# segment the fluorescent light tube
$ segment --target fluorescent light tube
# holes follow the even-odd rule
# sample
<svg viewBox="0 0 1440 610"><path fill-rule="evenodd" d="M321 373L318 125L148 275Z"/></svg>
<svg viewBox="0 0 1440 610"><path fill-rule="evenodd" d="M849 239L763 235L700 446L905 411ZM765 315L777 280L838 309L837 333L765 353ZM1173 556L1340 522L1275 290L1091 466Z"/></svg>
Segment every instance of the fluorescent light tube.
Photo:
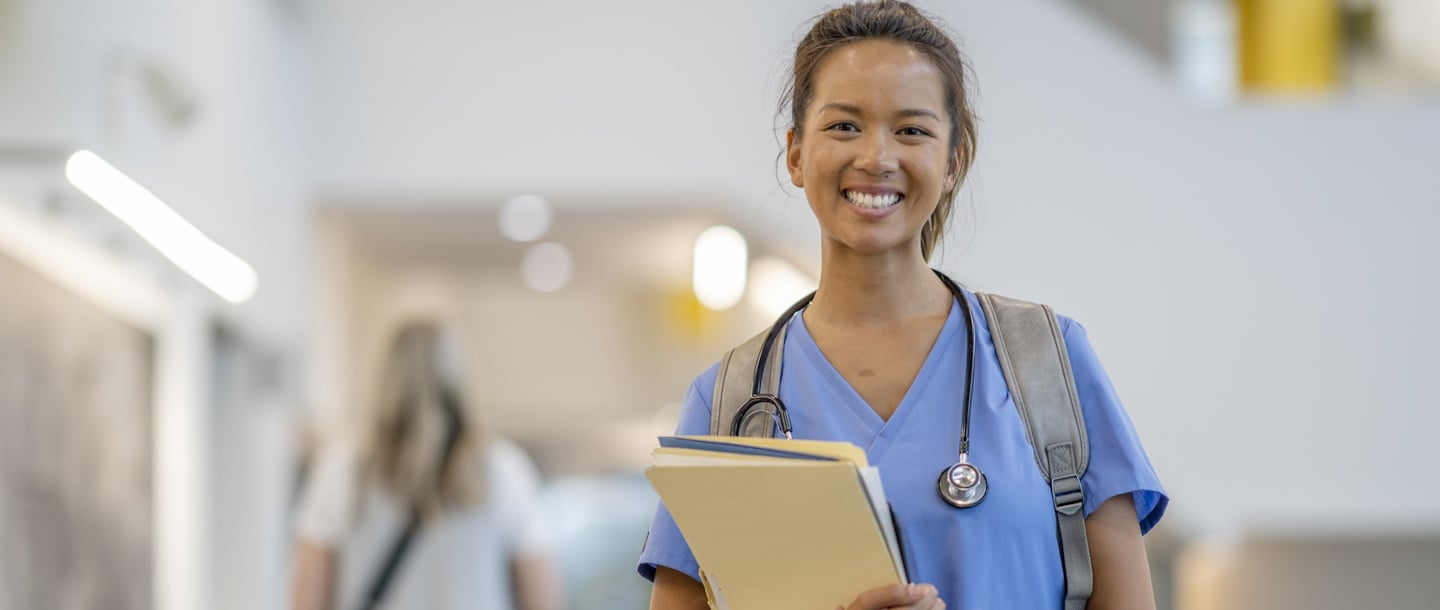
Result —
<svg viewBox="0 0 1440 610"><path fill-rule="evenodd" d="M147 189L90 151L82 150L71 155L66 164L66 176L73 185L134 230L162 254L195 279L227 301L238 304L254 296L258 282L256 274L250 265L205 235Z"/></svg>

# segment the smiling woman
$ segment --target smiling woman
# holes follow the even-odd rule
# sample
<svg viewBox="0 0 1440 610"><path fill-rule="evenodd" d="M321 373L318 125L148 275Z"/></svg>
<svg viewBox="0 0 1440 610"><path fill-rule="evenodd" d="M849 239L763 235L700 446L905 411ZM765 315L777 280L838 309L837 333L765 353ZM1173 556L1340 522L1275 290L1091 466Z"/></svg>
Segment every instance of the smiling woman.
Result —
<svg viewBox="0 0 1440 610"><path fill-rule="evenodd" d="M922 256L928 259L943 233L956 193L974 159L978 136L969 90L970 71L952 38L907 3L852 4L821 16L797 48L792 68L780 102L780 112L789 114L791 127L787 134L787 163L796 186L804 187L796 176L797 137L809 133L812 112L816 121L825 121L824 112L846 112L857 116L862 109L855 96L881 97L890 92L890 99L884 100L901 118L930 119L925 127L907 125L906 135L913 143L924 132L943 152L949 162L946 187L937 200L933 211L920 234ZM859 48L877 45L890 46L890 52L873 55ZM857 124L839 128L858 131ZM842 63L844 69L824 70ZM833 82L826 76L835 76L844 81ZM855 61L869 61L871 65L856 65ZM900 89L886 89L899 83ZM872 113L881 110L871 105Z"/></svg>
<svg viewBox="0 0 1440 610"><path fill-rule="evenodd" d="M1062 608L1066 610L1155 607L1141 535L1161 518L1169 501L1080 323L1027 304L1043 314L1022 331L1048 339L1060 365L1046 382L1069 388L1084 417L1066 416L1079 435L1079 456L1035 468L1041 454L1071 456L1075 443L1030 445L1032 413L1050 408L1012 397L998 339L986 322L998 313L981 306L981 298L929 268L929 258L943 234L953 200L975 155L977 139L966 64L952 38L931 19L903 1L852 3L822 14L799 44L781 108L790 118L785 159L791 182L803 190L822 233L820 285L811 299L798 302L766 335L786 338L766 370L778 370L776 411L782 397L794 437L855 443L880 471L904 547L909 586L857 586L853 599L816 599L813 608ZM658 509L639 563L640 574L654 581L651 609L706 608L708 595L700 582L700 564L664 505ZM730 386L734 368L716 366L698 376L685 398L676 434L716 434L731 429L734 405L718 390ZM937 489L936 474L970 466L977 480L983 464L989 493L960 503ZM754 339L725 358L759 344Z"/></svg>
<svg viewBox="0 0 1440 610"><path fill-rule="evenodd" d="M826 257L849 256L849 252L871 254L890 251L911 259L915 249L927 258L943 227L959 177L962 152L952 146L950 115L940 72L924 54L907 45L885 40L866 40L834 51L817 65L810 118L788 134L787 164L793 185L803 188L823 231Z"/></svg>

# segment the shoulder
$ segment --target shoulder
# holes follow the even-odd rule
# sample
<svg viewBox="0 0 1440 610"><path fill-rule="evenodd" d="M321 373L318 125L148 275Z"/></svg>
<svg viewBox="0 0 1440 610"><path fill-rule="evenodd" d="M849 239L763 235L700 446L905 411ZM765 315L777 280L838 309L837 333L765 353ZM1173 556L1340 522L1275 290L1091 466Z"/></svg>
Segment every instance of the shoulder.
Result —
<svg viewBox="0 0 1440 610"><path fill-rule="evenodd" d="M1087 328L1076 319L1057 313L1056 318L1072 369L1072 373L1078 377L1088 375L1103 374L1103 368L1091 342Z"/></svg>
<svg viewBox="0 0 1440 610"><path fill-rule="evenodd" d="M719 377L720 362L716 362L696 376L687 390L686 403L691 402L692 398L698 400L708 412L711 407L714 389Z"/></svg>
<svg viewBox="0 0 1440 610"><path fill-rule="evenodd" d="M1064 314L1056 313L1055 317L1063 342L1077 389L1094 384L1101 380L1108 386L1108 376L1091 342L1087 328L1079 321ZM1082 406L1086 403L1082 399Z"/></svg>
<svg viewBox="0 0 1440 610"><path fill-rule="evenodd" d="M360 445L356 440L345 438L338 438L328 440L315 449L310 474L314 485L328 487L343 485L348 487L354 484L360 473L362 461Z"/></svg>
<svg viewBox="0 0 1440 610"><path fill-rule="evenodd" d="M509 439L497 436L485 439L482 451L484 465L476 472L484 472L485 478L476 482L486 489L486 503L509 512L528 510L531 502L540 494L542 480L539 469L530 456L517 444Z"/></svg>
<svg viewBox="0 0 1440 610"><path fill-rule="evenodd" d="M352 442L331 439L317 448L308 471L308 479L298 505L296 524L299 535L313 542L328 545L338 544L350 526L352 508L359 490L360 461L358 445Z"/></svg>
<svg viewBox="0 0 1440 610"><path fill-rule="evenodd" d="M743 342L736 344L722 354L721 359L711 365L694 378L687 392L685 404L688 409L692 402L708 411L711 409L717 383L728 383L725 389L727 393L731 387L748 386L752 373L736 362L744 362L752 366L763 344L769 329L765 328ZM738 384L743 378L744 384ZM732 354L735 358L732 362Z"/></svg>
<svg viewBox="0 0 1440 610"><path fill-rule="evenodd" d="M487 462L492 472L500 476L515 477L529 477L536 469L534 463L526 452L511 440L503 437L494 437L486 441L485 453Z"/></svg>
<svg viewBox="0 0 1440 610"><path fill-rule="evenodd" d="M1032 305L1039 305L1049 308L1054 315L1058 327L1063 338L1068 346L1072 341L1088 346L1089 343L1085 328L1080 322L1071 317L1056 311L1054 307L1043 301L1033 301L1026 299L1021 299L993 293L983 292L974 292L966 290L967 296L981 323L988 327L990 323L985 309L981 304L980 294L985 294L1004 300Z"/></svg>
<svg viewBox="0 0 1440 610"><path fill-rule="evenodd" d="M770 338L772 327L764 327L744 341L733 346L723 354L719 362L712 365L698 376L692 384L691 393L696 394L702 399L707 408L712 407L712 403L715 398L728 405L735 396L744 396L747 400L751 394L754 369ZM786 333L790 327L790 323L800 318L797 312L785 324ZM774 364L779 356L771 355L769 363ZM788 355L790 344L786 341L784 349ZM780 334L782 342L785 333ZM724 384L717 388L717 384Z"/></svg>
<svg viewBox="0 0 1440 610"><path fill-rule="evenodd" d="M1082 385L1098 377L1103 378L1106 374L1091 343L1087 329L1081 322L1070 316L1056 312L1054 307L1039 301L1032 301L988 293L993 296L1006 301L1032 305L1045 305L1053 315L1077 385ZM982 340L991 341L994 336L995 329L991 328L991 321L986 318L987 314L984 306L977 306L974 313L984 328L982 332ZM969 293L972 305L979 305L981 293Z"/></svg>
<svg viewBox="0 0 1440 610"><path fill-rule="evenodd" d="M710 431L710 418L714 415L717 390L717 384L726 384L720 389L721 412L727 406L732 409L750 397L753 367L761 347L770 329L765 327L751 337L727 350L720 360L712 364L694 378L686 393L681 412L679 431L688 434L702 434Z"/></svg>
<svg viewBox="0 0 1440 610"><path fill-rule="evenodd" d="M676 434L706 434L710 432L712 412L711 403L720 365L716 363L695 377L685 393L676 428Z"/></svg>
<svg viewBox="0 0 1440 610"><path fill-rule="evenodd" d="M1055 316L1063 337L1068 341L1073 338L1078 341L1083 341L1088 343L1088 336L1084 325L1075 319L1056 312Z"/></svg>

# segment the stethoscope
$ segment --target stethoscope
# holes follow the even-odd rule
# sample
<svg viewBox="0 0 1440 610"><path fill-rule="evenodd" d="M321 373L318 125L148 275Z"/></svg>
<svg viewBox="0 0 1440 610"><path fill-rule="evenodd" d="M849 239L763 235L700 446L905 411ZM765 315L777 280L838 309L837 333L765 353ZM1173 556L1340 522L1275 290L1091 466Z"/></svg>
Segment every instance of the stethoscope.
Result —
<svg viewBox="0 0 1440 610"><path fill-rule="evenodd" d="M969 425L976 360L975 355L977 340L971 309L965 294L952 280L938 271L934 272L958 301L962 309L969 339L966 358L967 374L964 393L958 461L941 472L937 482L937 491L942 500L956 508L967 508L979 504L985 497L988 487L985 475L968 461L969 437ZM795 314L811 303L815 296L813 292L797 302L776 321L768 333L756 361L751 398L738 410L731 423L731 436L739 436L754 408L762 405L767 406L771 416L777 419L781 431L787 439L792 438L792 429L787 409L777 393L763 393L763 374L773 346ZM776 354L777 360L772 369L778 375L780 354Z"/></svg>

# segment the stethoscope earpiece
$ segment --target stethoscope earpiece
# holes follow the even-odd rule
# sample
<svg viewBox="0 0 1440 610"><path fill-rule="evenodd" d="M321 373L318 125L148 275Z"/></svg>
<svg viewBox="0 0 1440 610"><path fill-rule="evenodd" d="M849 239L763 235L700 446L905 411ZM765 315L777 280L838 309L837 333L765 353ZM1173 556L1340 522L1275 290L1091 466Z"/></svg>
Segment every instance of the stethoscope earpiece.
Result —
<svg viewBox="0 0 1440 610"><path fill-rule="evenodd" d="M986 477L979 469L972 465L962 456L961 461L943 470L937 482L938 491L941 498L947 503L958 508L965 508L972 507L980 503L984 498L988 489Z"/></svg>

